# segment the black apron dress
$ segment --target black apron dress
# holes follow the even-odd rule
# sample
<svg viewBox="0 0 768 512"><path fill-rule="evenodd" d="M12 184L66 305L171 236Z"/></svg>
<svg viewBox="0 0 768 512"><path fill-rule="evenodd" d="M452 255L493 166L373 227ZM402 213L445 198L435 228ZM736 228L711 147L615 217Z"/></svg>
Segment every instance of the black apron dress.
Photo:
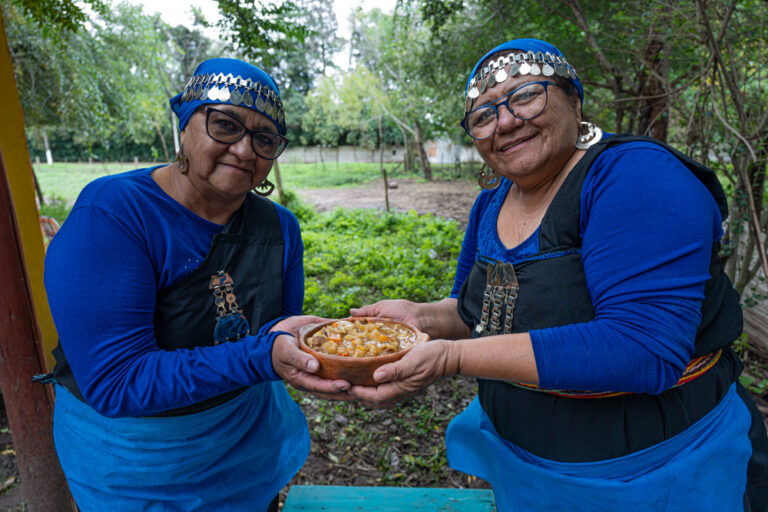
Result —
<svg viewBox="0 0 768 512"><path fill-rule="evenodd" d="M279 316L282 309L282 293L284 242L276 207L267 199L249 193L244 202L220 233L215 235L205 260L196 270L176 284L158 292L154 322L158 346L164 350L188 349L235 341L249 334L253 334L264 323ZM82 395L59 343L54 352L56 363L53 373L55 380L83 401ZM243 392L244 387L208 399L192 405L167 411L159 415L178 415L198 412L223 403Z"/></svg>
<svg viewBox="0 0 768 512"><path fill-rule="evenodd" d="M737 379L742 367L739 359L729 346L742 332L742 312L738 296L725 273L718 255L720 244L714 243L712 250L709 279L706 284L701 323L698 328L694 358L722 350L722 354L711 369L694 380L659 394L625 394L602 398L573 398L525 388L505 381L479 379L479 401L499 435L525 450L546 459L565 462L586 462L621 457L664 441L685 430L714 408ZM497 325L503 323L514 333L590 321L594 314L580 257L579 218L581 190L590 167L599 154L608 147L631 141L644 141L662 145L684 163L710 191L717 202L724 219L728 216L725 195L714 173L694 160L651 138L628 135L617 135L603 140L590 148L564 181L543 218L539 234L539 253L513 267L517 285L513 309L497 308ZM476 332L487 326L487 320L477 329L483 320L483 302L491 259L479 256L461 290L458 301L458 312L476 337L489 334ZM750 434L754 452L750 464L750 487L761 486L761 500L768 499L768 442L760 415L751 400L740 391L754 418Z"/></svg>

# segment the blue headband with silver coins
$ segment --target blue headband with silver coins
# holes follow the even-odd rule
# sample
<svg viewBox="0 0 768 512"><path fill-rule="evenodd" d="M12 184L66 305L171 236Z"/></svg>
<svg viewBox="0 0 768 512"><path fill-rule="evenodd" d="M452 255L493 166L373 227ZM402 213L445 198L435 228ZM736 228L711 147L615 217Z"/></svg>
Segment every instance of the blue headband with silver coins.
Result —
<svg viewBox="0 0 768 512"><path fill-rule="evenodd" d="M286 135L285 115L278 87L269 75L255 66L236 59L222 58L215 58L204 61L199 65L181 93L170 100L171 107L179 119L179 131L183 130L192 115L203 104L231 104L252 109L268 117L274 124L281 135Z"/></svg>
<svg viewBox="0 0 768 512"><path fill-rule="evenodd" d="M474 100L488 88L515 75L539 75L545 77L556 75L567 79L572 82L578 91L579 97L583 104L584 98L583 87L577 76L575 69L568 63L560 50L556 47L544 41L535 39L516 39L504 43L496 47L484 55L477 63L470 74L465 88L466 106L465 110L470 112ZM481 67L484 62L490 57L501 52L506 52L503 56L491 60Z"/></svg>

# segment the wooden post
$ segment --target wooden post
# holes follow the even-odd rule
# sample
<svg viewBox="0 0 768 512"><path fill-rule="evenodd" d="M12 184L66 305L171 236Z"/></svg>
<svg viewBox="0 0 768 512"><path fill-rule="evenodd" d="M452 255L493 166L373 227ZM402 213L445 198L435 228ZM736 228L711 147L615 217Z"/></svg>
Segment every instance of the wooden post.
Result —
<svg viewBox="0 0 768 512"><path fill-rule="evenodd" d="M0 121L0 147L3 155L7 177L10 186L16 216L20 230L21 244L24 249L25 263L38 324L42 337L42 349L45 354L48 369L53 368L54 359L51 353L57 343L58 338L49 308L43 281L43 268L45 251L38 208L35 199L33 169L25 135L23 114L15 80L11 56L0 11L0 98L4 98L2 123Z"/></svg>
<svg viewBox="0 0 768 512"><path fill-rule="evenodd" d="M0 276L5 291L0 296L0 382L17 458L17 462L23 491L29 510L41 512L75 511L55 450L52 435L53 415L52 400L45 385L32 383L32 376L43 372L45 365L39 349L41 337L34 309L14 205L4 164L0 152Z"/></svg>
<svg viewBox="0 0 768 512"><path fill-rule="evenodd" d="M383 137L383 121L382 117L379 117L379 136L380 152L379 156L381 172L382 172L385 195L385 203L386 211L389 213L390 209L388 193L389 188L386 170L383 165L384 144Z"/></svg>
<svg viewBox="0 0 768 512"><path fill-rule="evenodd" d="M39 215L36 205L31 161L24 132L24 122L2 16L0 11L0 97L4 98L3 121L0 125L0 249L0 278L3 284L0 302L0 382L17 458L22 490L30 512L66 512L75 510L53 446L52 433L52 395L47 386L31 383L34 373L43 373L53 365L50 352L57 339L43 284L43 267L44 247Z"/></svg>

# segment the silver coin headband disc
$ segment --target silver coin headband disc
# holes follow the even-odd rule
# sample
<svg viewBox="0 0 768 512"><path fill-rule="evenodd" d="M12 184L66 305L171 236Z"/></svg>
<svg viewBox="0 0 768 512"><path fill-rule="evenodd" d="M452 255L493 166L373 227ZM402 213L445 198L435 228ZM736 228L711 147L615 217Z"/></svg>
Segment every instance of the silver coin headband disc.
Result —
<svg viewBox="0 0 768 512"><path fill-rule="evenodd" d="M529 75L549 77L554 75L573 80L577 79L576 70L561 56L553 55L549 52L544 53L530 51L504 55L488 62L485 66L482 66L471 80L466 90L466 102L465 111L469 112L472 108L473 101L490 87L502 82L516 75Z"/></svg>
<svg viewBox="0 0 768 512"><path fill-rule="evenodd" d="M203 101L207 100L230 103L237 106L242 105L251 108L255 106L257 110L264 112L278 123L284 133L285 129L285 114L281 100L273 89L247 78L243 78L239 75L236 77L231 74L215 73L208 73L192 77L186 85L180 101ZM231 92L229 87L235 87Z"/></svg>

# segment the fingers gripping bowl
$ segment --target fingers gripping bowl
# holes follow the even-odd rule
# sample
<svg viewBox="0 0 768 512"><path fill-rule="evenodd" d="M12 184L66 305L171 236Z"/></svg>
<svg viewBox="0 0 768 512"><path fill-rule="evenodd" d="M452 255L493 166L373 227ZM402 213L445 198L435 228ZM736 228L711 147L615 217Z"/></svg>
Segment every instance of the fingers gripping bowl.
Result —
<svg viewBox="0 0 768 512"><path fill-rule="evenodd" d="M332 320L318 324L304 326L299 333L299 343L301 350L311 354L317 359L320 365L316 375L324 378L345 380L354 385L374 385L373 373L380 366L397 361L405 355L414 345L429 341L429 336L410 325L393 319L372 317L354 317L340 320Z"/></svg>

